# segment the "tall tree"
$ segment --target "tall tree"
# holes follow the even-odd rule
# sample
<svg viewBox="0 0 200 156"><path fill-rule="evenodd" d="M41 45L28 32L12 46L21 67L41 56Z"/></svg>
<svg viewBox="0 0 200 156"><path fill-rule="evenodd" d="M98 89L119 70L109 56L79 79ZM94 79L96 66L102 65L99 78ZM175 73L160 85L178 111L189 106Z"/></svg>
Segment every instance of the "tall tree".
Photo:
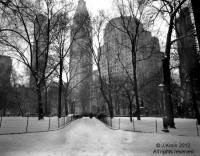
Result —
<svg viewBox="0 0 200 156"><path fill-rule="evenodd" d="M65 58L67 58L69 50L72 44L69 40L70 38L69 33L70 29L70 25L71 21L68 16L68 12L64 12L64 13L59 14L57 18L59 19L58 25L57 29L59 32L56 37L56 41L54 45L54 49L58 55L59 71L58 73L59 77L59 82L58 99L58 117L61 118L62 111L61 108L62 108L61 105L63 89L63 76L64 62ZM73 41L74 40L70 41L73 42ZM66 43L69 42L69 44Z"/></svg>
<svg viewBox="0 0 200 156"><path fill-rule="evenodd" d="M1 39L0 37L2 47L7 51L9 51L9 55L12 55L12 57L20 61L28 67L31 73L32 81L35 88L37 94L38 116L39 119L42 119L44 115L43 107L43 103L42 96L45 82L48 78L55 70L58 67L59 63L58 63L49 71L46 70L48 62L49 54L52 53L51 48L52 43L55 41L55 36L60 31L56 31L55 27L57 26L57 20L56 16L61 12L66 5L65 5L60 9L56 9L56 2L48 0L43 1L44 6L43 7L35 5L35 3L28 0L22 0L18 1L17 0L13 1L9 1L6 5L2 0L1 2L1 18L4 22L1 25Z"/></svg>
<svg viewBox="0 0 200 156"><path fill-rule="evenodd" d="M175 127L173 111L173 107L171 95L171 77L170 64L171 48L173 43L172 38L172 36L175 24L175 20L178 13L183 5L187 0L178 0L180 1L172 0L161 0L157 1L160 2L160 7L158 8L159 14L160 12L166 21L167 19L167 24L168 24L166 41L165 46L165 57L163 60L163 74L165 89L165 101L166 107L167 117L169 124L169 126L173 128ZM166 14L167 16L167 17L165 16Z"/></svg>
<svg viewBox="0 0 200 156"><path fill-rule="evenodd" d="M94 44L91 43L93 43L92 40L88 46L90 49L90 55L92 55L94 62L95 66L97 67L98 79L99 86L98 86L107 106L110 117L113 118L114 114L113 109L112 96L111 89L112 75L108 74L109 80L105 78L102 74L102 66L101 61L102 63L103 47L102 49L103 41L103 30L106 22L103 11L100 11L98 15L91 20L92 22L92 30L90 33L94 40L95 40ZM106 63L109 63L109 60L105 59ZM110 73L109 70L109 68L107 68L107 72ZM105 108L104 104L102 108Z"/></svg>
<svg viewBox="0 0 200 156"><path fill-rule="evenodd" d="M79 39L78 34L86 21L86 19L82 21L77 29L73 33L70 33L70 31L72 27L72 19L69 19L69 15L68 17L69 12L65 12L63 13L58 15L59 20L58 25L58 29L59 33L57 34L56 41L53 48L55 51L57 56L55 56L57 59L58 60L54 59L53 63L58 62L59 64L59 72L57 72L59 81L58 101L58 116L60 119L61 115L61 101L63 92L64 92L64 96L65 102L69 101L67 99L69 95L69 80L75 77L72 74L70 78L69 77L70 72L69 63L70 55L69 53L75 40ZM63 85L63 74L65 74L67 79L66 86ZM67 104L65 104L65 107L67 113Z"/></svg>

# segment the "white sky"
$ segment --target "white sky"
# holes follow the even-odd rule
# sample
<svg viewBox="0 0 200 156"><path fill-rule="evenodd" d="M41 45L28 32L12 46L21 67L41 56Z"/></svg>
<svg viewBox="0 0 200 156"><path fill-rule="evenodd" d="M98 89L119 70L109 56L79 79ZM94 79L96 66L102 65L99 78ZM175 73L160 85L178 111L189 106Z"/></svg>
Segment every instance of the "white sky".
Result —
<svg viewBox="0 0 200 156"><path fill-rule="evenodd" d="M110 12L112 8L112 1L114 0L85 0L87 7L88 11L94 14L97 14L98 12L98 10L104 9L102 10L108 11Z"/></svg>

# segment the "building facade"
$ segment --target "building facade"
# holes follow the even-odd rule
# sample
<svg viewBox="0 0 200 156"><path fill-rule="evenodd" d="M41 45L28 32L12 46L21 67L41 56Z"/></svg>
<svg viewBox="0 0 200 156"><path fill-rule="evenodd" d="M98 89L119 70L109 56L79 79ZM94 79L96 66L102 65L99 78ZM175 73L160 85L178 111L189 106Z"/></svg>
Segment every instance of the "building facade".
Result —
<svg viewBox="0 0 200 156"><path fill-rule="evenodd" d="M0 110L1 110L3 115L5 115L7 111L8 104L9 104L8 100L9 100L8 96L11 90L11 82L10 82L12 66L12 62L11 58L7 56L1 55L0 58Z"/></svg>
<svg viewBox="0 0 200 156"><path fill-rule="evenodd" d="M92 60L91 49L92 45L91 28L91 24L89 14L87 10L85 1L83 0L79 0L78 2L78 6L75 13L73 20L73 25L71 29L71 39L72 45L70 51L70 87L72 91L70 98L71 103L73 103L74 111L74 113L82 114L89 113L90 111L90 83L92 79Z"/></svg>
<svg viewBox="0 0 200 156"><path fill-rule="evenodd" d="M200 105L200 97L199 99L200 91L200 84L196 81L200 79L199 73L200 74L198 58L199 58L199 51L198 46L197 39L194 34L195 34L194 19L193 21L192 9L190 4L188 4L180 11L180 15L176 20L176 32L177 38L180 38L177 43L178 48L179 62L180 65L179 68L181 87L181 99L179 107L180 107L185 114L184 115L188 116L192 116L193 112L193 102L196 101L196 106ZM194 99L193 95L196 94ZM192 93L192 89L193 91L195 93Z"/></svg>
<svg viewBox="0 0 200 156"><path fill-rule="evenodd" d="M0 86L11 86L10 78L11 78L12 61L12 59L8 56L7 56L1 55L0 58Z"/></svg>
<svg viewBox="0 0 200 156"><path fill-rule="evenodd" d="M127 115L129 107L127 103L128 103L122 95L123 93L119 91L121 85L123 89L122 81L128 81L123 84L128 84L129 75L133 81L133 68L131 48L131 41L124 29L123 24L121 17L116 17L118 18L111 19L107 25L104 31L104 44L101 48L102 55L100 64L101 74L106 80L111 79L117 83L112 85L115 89L115 91L112 96L113 96L113 105L117 114L122 114ZM144 29L142 24L140 22L138 32L138 43L136 49L136 75L138 82L139 99L141 104L139 105L144 106L153 114L159 113L160 109L159 101L158 94L158 86L161 82L162 74L162 57L163 55L160 50L159 42L157 38L152 36L150 32ZM129 29L134 31L136 26L135 22L137 19L130 19L130 17L125 17L125 20L131 20Z"/></svg>

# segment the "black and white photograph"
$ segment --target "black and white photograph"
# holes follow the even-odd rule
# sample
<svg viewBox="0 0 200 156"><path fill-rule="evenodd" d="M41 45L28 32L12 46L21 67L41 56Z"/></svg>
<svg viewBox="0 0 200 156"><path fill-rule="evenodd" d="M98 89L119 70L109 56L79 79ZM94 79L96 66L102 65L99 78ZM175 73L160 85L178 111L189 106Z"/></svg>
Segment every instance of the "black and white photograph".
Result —
<svg viewBox="0 0 200 156"><path fill-rule="evenodd" d="M0 0L0 156L200 156L200 8L199 0Z"/></svg>

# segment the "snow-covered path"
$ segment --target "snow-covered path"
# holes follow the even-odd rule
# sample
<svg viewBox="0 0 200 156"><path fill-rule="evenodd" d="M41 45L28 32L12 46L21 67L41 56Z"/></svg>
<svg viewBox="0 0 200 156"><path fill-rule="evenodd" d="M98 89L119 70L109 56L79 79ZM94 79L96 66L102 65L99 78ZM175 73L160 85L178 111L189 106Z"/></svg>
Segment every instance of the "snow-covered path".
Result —
<svg viewBox="0 0 200 156"><path fill-rule="evenodd" d="M175 136L162 134L140 133L126 132L119 130L112 130L106 127L99 121L95 119L83 118L73 122L68 126L62 130L50 132L28 134L12 135L4 135L0 136L0 156L44 156L54 156L58 155L65 156L84 156L88 155L95 156L97 155L102 156L108 156L112 155L123 156L136 156L134 155L143 156L147 156L160 155L153 153L154 149L157 149L157 144L176 144L185 143L190 144L189 149L193 150L195 154L183 154L186 155L200 155L200 148L199 150L200 143L200 137L189 137Z"/></svg>

